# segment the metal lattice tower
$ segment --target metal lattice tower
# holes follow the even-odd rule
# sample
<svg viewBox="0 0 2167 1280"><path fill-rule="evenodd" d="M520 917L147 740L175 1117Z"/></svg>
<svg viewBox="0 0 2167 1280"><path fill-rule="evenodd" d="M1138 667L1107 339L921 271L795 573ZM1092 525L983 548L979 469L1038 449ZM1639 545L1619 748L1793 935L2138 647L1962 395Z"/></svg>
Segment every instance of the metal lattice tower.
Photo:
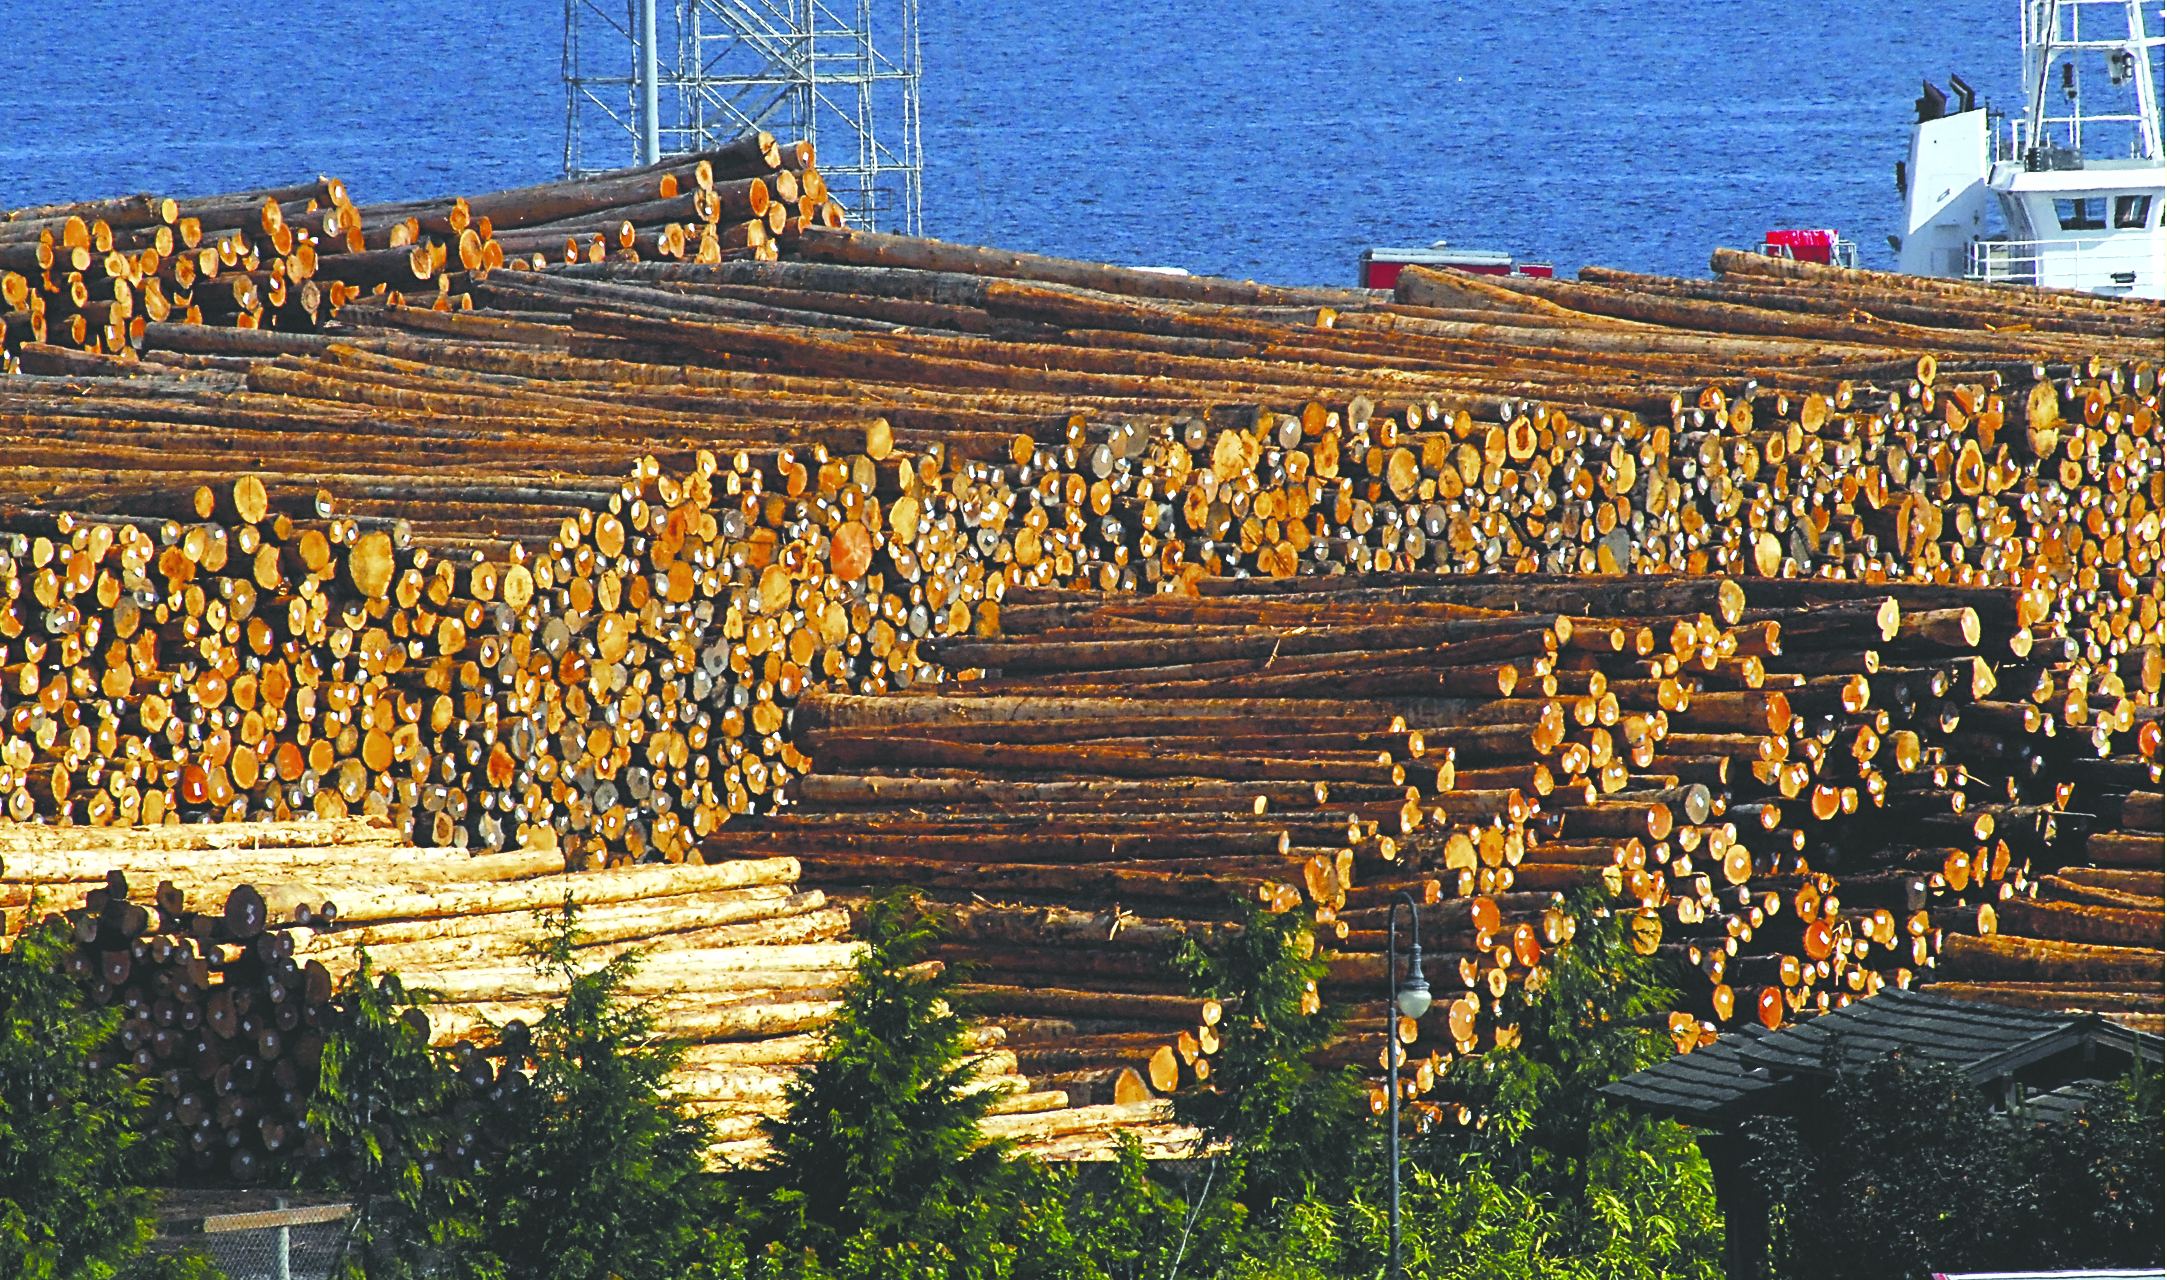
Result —
<svg viewBox="0 0 2167 1280"><path fill-rule="evenodd" d="M756 128L814 143L831 197L843 205L853 226L920 233L922 160L919 113L920 58L917 0L566 0L563 74L566 96L565 173L570 176L712 149Z"/></svg>

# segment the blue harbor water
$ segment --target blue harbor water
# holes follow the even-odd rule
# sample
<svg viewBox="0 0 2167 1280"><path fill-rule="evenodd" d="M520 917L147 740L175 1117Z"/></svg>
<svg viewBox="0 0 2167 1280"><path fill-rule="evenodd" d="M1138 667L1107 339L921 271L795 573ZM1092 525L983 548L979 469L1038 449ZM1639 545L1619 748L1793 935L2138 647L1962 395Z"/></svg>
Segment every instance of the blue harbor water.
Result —
<svg viewBox="0 0 2167 1280"><path fill-rule="evenodd" d="M1959 72L1999 107L2016 105L2016 0L1956 0L1906 5L1586 2L1493 4L1148 2L1119 4L921 0L926 231L939 237L1079 257L1293 283L1350 283L1362 247L1449 242L1556 262L1701 276L1712 246L1750 246L1770 227L1833 227L1860 244L1864 265L1890 267L1900 212L1892 168L1904 155L1918 81ZM488 190L555 177L563 158L562 6L543 0L489 7L388 0L298 9L245 0L0 1L0 42L14 52L0 71L0 208L145 190L177 195L249 188L330 172L364 202Z"/></svg>

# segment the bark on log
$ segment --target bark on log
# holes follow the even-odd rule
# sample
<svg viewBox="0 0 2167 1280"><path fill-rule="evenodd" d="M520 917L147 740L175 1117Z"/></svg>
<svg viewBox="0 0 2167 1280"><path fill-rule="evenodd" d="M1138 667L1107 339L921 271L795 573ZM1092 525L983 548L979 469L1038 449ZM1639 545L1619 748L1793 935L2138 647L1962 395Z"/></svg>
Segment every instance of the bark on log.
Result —
<svg viewBox="0 0 2167 1280"><path fill-rule="evenodd" d="M1937 974L1945 979L2061 983L2159 983L2163 972L2163 954L2157 949L2093 945L2003 937L1970 938L1958 935L1945 938Z"/></svg>
<svg viewBox="0 0 2167 1280"><path fill-rule="evenodd" d="M1180 996L1123 995L1115 993L963 983L956 988L958 998L981 1014L1013 1013L1121 1019L1192 1027L1198 1025L1217 1026L1222 1009L1217 1001Z"/></svg>
<svg viewBox="0 0 2167 1280"><path fill-rule="evenodd" d="M2001 934L2121 947L2167 947L2167 924L2159 911L2014 899L1998 904Z"/></svg>

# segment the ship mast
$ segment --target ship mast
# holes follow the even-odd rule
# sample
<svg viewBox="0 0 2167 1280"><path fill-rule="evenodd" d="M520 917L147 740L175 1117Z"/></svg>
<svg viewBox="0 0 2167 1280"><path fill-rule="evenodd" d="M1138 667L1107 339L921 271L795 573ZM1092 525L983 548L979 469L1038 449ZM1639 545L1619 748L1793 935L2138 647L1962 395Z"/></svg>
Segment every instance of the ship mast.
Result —
<svg viewBox="0 0 2167 1280"><path fill-rule="evenodd" d="M2031 164L2044 168L2048 152L2084 153L2084 126L2126 124L2129 130L2129 157L2158 161L2163 154L2159 91L2154 79L2154 51L2167 43L2167 38L2149 31L2142 0L2022 0L2024 71L2027 109L2022 146L2037 157ZM2124 89L2126 110L2105 113L2085 112L2082 105L2086 68L2083 54L2103 53L2109 90ZM2081 19L2090 10L2096 23L2119 10L2121 34L2106 38L2086 38ZM2053 94L2059 92L2067 104L2066 114L2048 115ZM2060 140L2050 137L2050 126L2062 126Z"/></svg>

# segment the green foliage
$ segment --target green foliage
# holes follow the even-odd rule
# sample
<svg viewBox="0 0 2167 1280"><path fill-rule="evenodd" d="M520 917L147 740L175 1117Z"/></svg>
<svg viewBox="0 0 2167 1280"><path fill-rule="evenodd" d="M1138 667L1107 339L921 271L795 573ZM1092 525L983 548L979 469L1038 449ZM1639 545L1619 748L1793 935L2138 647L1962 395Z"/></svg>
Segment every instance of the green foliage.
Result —
<svg viewBox="0 0 2167 1280"><path fill-rule="evenodd" d="M1667 1040L1644 1026L1672 1000L1653 963L1628 946L1622 921L1575 903L1577 935L1532 991L1515 991L1507 1014L1522 1027L1521 1043L1460 1064L1443 1087L1485 1116L1479 1129L1443 1128L1405 1141L1402 1260L1410 1277L1493 1280L1534 1276L1618 1280L1716 1276L1721 1233L1707 1168L1687 1129L1641 1119L1603 1100L1596 1089L1670 1052ZM1233 1276L1374 1277L1386 1265L1390 1187L1382 1122L1371 1117L1355 1071L1313 1071L1300 1060L1335 1033L1328 1018L1300 1014L1301 993L1323 966L1300 958L1296 920L1257 913L1246 919L1239 941L1208 957L1192 947L1180 961L1200 990L1230 1003L1211 1092L1178 1099L1183 1116L1228 1142L1230 1183L1220 1194L1238 1202L1210 1224L1191 1256Z"/></svg>
<svg viewBox="0 0 2167 1280"><path fill-rule="evenodd" d="M72 943L56 929L36 928L22 935L0 959L0 1273L12 1277L99 1280L135 1264L152 1228L149 1197L142 1184L162 1169L165 1153L150 1135L149 1086L95 1058L118 1030L121 1010L91 1006L78 982L63 970Z"/></svg>
<svg viewBox="0 0 2167 1280"><path fill-rule="evenodd" d="M439 1274L587 1279L721 1275L742 1253L724 1226L726 1202L701 1164L711 1131L705 1123L666 1103L659 1092L682 1052L655 1039L652 1009L623 1000L623 987L640 958L629 952L590 972L576 964L576 908L568 899L561 912L537 912L545 938L532 952L538 972L561 976L568 989L531 1031L518 1023L499 1028L493 1056L466 1046L449 1053L429 1046L428 992L406 988L395 974L377 974L365 953L336 994L311 1122L329 1155L311 1170L315 1182L355 1195L357 1210L340 1265L346 1276L380 1280Z"/></svg>
<svg viewBox="0 0 2167 1280"><path fill-rule="evenodd" d="M1031 1222L1024 1211L1042 1192L1032 1167L1008 1160L1006 1144L988 1141L977 1126L997 1095L970 1087L980 1071L964 1040L964 1024L952 1005L953 976L912 971L937 936L936 925L906 895L890 895L871 905L867 950L826 1034L823 1057L788 1088L786 1118L767 1124L771 1156L734 1177L744 1195L751 1242L774 1258L809 1251L845 1275L1003 1275L1019 1248L1014 1232Z"/></svg>
<svg viewBox="0 0 2167 1280"><path fill-rule="evenodd" d="M2167 1223L2163 1223L2162 1149L2167 1147L2167 1092L2160 1072L2141 1068L2120 1081L2091 1088L2084 1110L2070 1122L2035 1129L2021 1148L2019 1162L2029 1175L2012 1208L2026 1219L2042 1256L2065 1266L2157 1266L2162 1262Z"/></svg>
<svg viewBox="0 0 2167 1280"><path fill-rule="evenodd" d="M1177 1115L1227 1148L1223 1194L1237 1197L1251 1213L1316 1195L1340 1196L1353 1185L1376 1144L1365 1139L1366 1097L1353 1068L1318 1070L1304 1059L1333 1038L1338 1028L1328 1016L1303 1013L1304 996L1326 971L1321 961L1305 957L1302 921L1293 913L1271 913L1246 905L1239 930L1209 954L1191 941L1174 960L1198 995L1219 1000L1226 1010L1211 1088L1186 1092L1176 1099Z"/></svg>
<svg viewBox="0 0 2167 1280"><path fill-rule="evenodd" d="M428 993L408 990L395 973L378 974L365 951L357 951L357 966L340 984L326 1013L327 1038L308 1121L325 1157L306 1168L303 1176L316 1185L354 1195L356 1209L339 1263L343 1275L378 1280L424 1274L444 1251L473 1237L474 1190L466 1178L472 1159L455 1164L463 1135L457 1106L469 1093L445 1056L429 1047Z"/></svg>
<svg viewBox="0 0 2167 1280"><path fill-rule="evenodd" d="M1521 1029L1520 1044L1456 1064L1442 1090L1470 1102L1484 1118L1473 1132L1445 1126L1417 1143L1413 1162L1456 1191L1442 1220L1467 1223L1463 1250L1488 1251L1477 1243L1493 1220L1519 1232L1542 1263L1528 1274L1716 1276L1722 1229L1707 1165L1689 1131L1673 1122L1640 1117L1597 1093L1601 1087L1672 1053L1666 1038L1648 1025L1675 1001L1656 962L1631 950L1623 918L1601 911L1585 896L1571 903L1577 929L1572 945L1556 951L1542 981L1510 992L1508 1010Z"/></svg>
<svg viewBox="0 0 2167 1280"><path fill-rule="evenodd" d="M537 913L546 938L532 952L537 972L565 980L567 991L531 1030L531 1048L516 1034L499 1037L510 1059L532 1055L532 1082L518 1088L516 1063L499 1075L497 1104L480 1118L495 1147L472 1176L476 1205L472 1237L456 1252L470 1273L549 1280L603 1280L610 1276L682 1278L724 1274L743 1258L741 1249L723 1225L727 1204L718 1182L702 1169L712 1130L706 1121L667 1101L661 1092L682 1058L682 1048L657 1038L652 1005L627 1002L623 990L642 956L626 950L596 970L578 964L577 908L568 895L561 911Z"/></svg>
<svg viewBox="0 0 2167 1280"><path fill-rule="evenodd" d="M1658 963L1631 950L1622 916L1598 912L1589 898L1573 902L1576 930L1572 944L1554 951L1540 981L1511 988L1506 996L1508 1016L1520 1027L1519 1045L1459 1066L1449 1086L1476 1102L1487 1119L1470 1146L1517 1175L1531 1175L1547 1183L1579 1184L1606 1135L1603 1120L1618 1113L1596 1090L1672 1054L1668 1038L1648 1024L1675 1005L1675 992L1664 983Z"/></svg>
<svg viewBox="0 0 2167 1280"><path fill-rule="evenodd" d="M181 1250L174 1252L142 1255L124 1267L119 1274L119 1280L225 1280L225 1273L212 1259L195 1250Z"/></svg>
<svg viewBox="0 0 2167 1280"><path fill-rule="evenodd" d="M2157 1266L2162 1256L2161 1170L2163 1096L2158 1075L2149 1072L2095 1091L2083 1117L2066 1125L2043 1126L1993 1113L1989 1098L1950 1064L1893 1054L1838 1078L1801 1118L1765 1120L1753 1134L1755 1154L1748 1167L1774 1205L1771 1254L1780 1274L1845 1280L1918 1275L1930 1270Z"/></svg>
<svg viewBox="0 0 2167 1280"><path fill-rule="evenodd" d="M1067 1265L1057 1269L1040 1260L1021 1271L1028 1275L1070 1274L1095 1280L1126 1280L1210 1273L1241 1256L1230 1247L1238 1209L1229 1195L1231 1172L1223 1160L1208 1160L1177 1170L1152 1167L1133 1138L1124 1138L1118 1159L1108 1167L1048 1174L1047 1200L1062 1199L1059 1239L1042 1240L1039 1258L1056 1255Z"/></svg>
<svg viewBox="0 0 2167 1280"><path fill-rule="evenodd" d="M1682 1251L1673 1235L1676 1223L1662 1214L1642 1216L1608 1189L1598 1189L1589 1210L1609 1227L1593 1252L1574 1252L1566 1235L1569 1223L1554 1205L1520 1185L1501 1183L1485 1160L1469 1154L1444 1171L1413 1167L1404 1175L1402 1268L1411 1280L1649 1280L1695 1272L1666 1269ZM1380 1193L1368 1189L1337 1205L1313 1198L1293 1207L1279 1222L1276 1235L1252 1251L1233 1271L1239 1276L1316 1280L1377 1276L1383 1271L1388 1250L1387 1207Z"/></svg>

